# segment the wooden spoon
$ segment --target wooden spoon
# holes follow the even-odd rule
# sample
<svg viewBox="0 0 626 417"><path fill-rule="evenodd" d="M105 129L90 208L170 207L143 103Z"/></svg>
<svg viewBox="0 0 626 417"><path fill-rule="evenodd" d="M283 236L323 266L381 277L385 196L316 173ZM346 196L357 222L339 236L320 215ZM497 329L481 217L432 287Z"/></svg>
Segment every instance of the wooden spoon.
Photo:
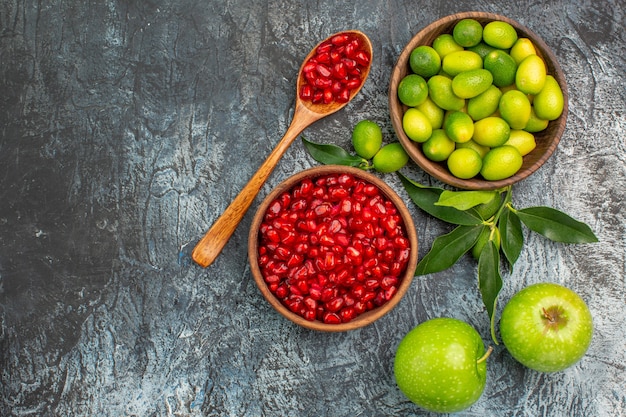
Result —
<svg viewBox="0 0 626 417"><path fill-rule="evenodd" d="M372 59L372 44L368 37L362 32L353 30L337 33L316 45L303 61L298 74L295 109L293 119L286 133L254 175L222 214L195 247L192 253L193 260L201 266L206 268L215 260L237 227L263 185L283 155L294 140L304 129L316 121L334 113L346 106L361 89L370 71ZM362 71L360 85L351 91L348 102L333 102L329 104L316 104L301 99L299 93L304 80L303 73L303 68L309 59L316 53L317 47L337 34L346 34L360 38L363 48L370 56L369 64Z"/></svg>

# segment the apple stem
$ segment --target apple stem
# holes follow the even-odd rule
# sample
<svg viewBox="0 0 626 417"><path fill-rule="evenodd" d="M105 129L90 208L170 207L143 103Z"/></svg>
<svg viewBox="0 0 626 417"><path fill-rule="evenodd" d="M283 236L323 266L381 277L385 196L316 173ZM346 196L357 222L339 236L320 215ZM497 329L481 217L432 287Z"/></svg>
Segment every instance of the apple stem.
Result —
<svg viewBox="0 0 626 417"><path fill-rule="evenodd" d="M493 346L489 346L487 350L483 356L477 360L477 364L481 363L487 360L487 359L491 354L493 350Z"/></svg>

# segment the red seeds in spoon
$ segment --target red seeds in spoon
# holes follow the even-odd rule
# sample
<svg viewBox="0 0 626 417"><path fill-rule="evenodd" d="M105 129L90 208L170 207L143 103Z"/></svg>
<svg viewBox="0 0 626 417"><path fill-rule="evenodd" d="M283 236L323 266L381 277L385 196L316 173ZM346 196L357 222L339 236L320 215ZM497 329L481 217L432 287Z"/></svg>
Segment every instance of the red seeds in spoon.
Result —
<svg viewBox="0 0 626 417"><path fill-rule="evenodd" d="M351 321L360 314L382 305L391 299L396 293L409 260L410 246L401 216L391 201L374 185L348 174L328 174L313 180L305 179L277 198L268 208L259 229L259 267L269 289L288 309L310 321L316 320L333 324Z"/></svg>
<svg viewBox="0 0 626 417"><path fill-rule="evenodd" d="M344 103L348 101L351 91L359 87L363 81L361 77L362 71L367 69L371 59L370 55L363 47L361 40L353 34L344 33L339 34L324 42L318 47L314 55L304 64L302 73L303 81L299 93L301 99L318 104L322 103L327 104L334 102Z"/></svg>

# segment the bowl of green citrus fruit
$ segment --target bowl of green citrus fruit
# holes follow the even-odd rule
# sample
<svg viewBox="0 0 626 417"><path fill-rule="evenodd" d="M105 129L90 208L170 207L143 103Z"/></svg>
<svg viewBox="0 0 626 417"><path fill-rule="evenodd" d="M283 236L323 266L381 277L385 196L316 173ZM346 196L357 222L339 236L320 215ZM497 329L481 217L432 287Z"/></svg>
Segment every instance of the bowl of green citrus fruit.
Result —
<svg viewBox="0 0 626 417"><path fill-rule="evenodd" d="M467 190L491 190L505 187L524 179L540 168L554 152L565 129L568 107L568 94L564 74L554 54L541 38L525 26L507 17L485 12L464 12L439 19L418 32L403 49L392 72L389 90L389 101L391 120L399 140L409 155L423 170L446 184Z"/></svg>

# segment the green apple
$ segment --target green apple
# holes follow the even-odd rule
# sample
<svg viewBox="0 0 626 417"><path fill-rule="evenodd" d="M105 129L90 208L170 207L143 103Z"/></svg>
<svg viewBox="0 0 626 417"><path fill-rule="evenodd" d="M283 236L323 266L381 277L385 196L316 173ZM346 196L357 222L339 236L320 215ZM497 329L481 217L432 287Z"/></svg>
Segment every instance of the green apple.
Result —
<svg viewBox="0 0 626 417"><path fill-rule="evenodd" d="M419 406L430 411L450 413L460 411L467 408L477 401L483 392L486 382L486 360L492 350L491 346L486 352L481 337L473 327L461 320L450 318L435 318L422 323L406 334L397 348L394 363L394 373L397 385L407 398Z"/></svg>
<svg viewBox="0 0 626 417"><path fill-rule="evenodd" d="M570 367L584 356L591 342L593 330L592 317L587 305L579 295L564 286L553 283L540 283L526 287L513 296L503 309L500 322L500 330L502 341L512 356L528 368L543 372L555 372Z"/></svg>

